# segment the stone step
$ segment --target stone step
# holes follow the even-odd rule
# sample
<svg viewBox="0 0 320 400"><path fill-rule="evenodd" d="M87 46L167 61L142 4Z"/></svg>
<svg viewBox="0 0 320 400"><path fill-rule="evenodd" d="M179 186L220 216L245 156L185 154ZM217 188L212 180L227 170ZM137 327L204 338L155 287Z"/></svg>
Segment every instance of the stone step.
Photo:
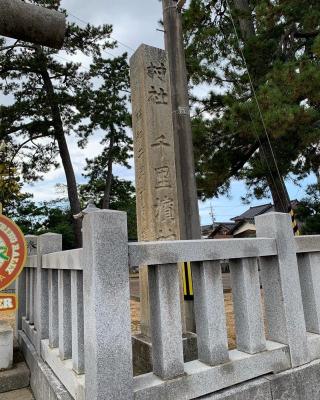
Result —
<svg viewBox="0 0 320 400"><path fill-rule="evenodd" d="M16 390L5 393L0 394L0 400L34 400L34 398L30 389L26 388L24 389Z"/></svg>
<svg viewBox="0 0 320 400"><path fill-rule="evenodd" d="M12 391L29 387L29 379L30 373L28 368L25 362L17 362L12 369L0 372L0 393L4 393ZM0 397L1 400L3 399Z"/></svg>

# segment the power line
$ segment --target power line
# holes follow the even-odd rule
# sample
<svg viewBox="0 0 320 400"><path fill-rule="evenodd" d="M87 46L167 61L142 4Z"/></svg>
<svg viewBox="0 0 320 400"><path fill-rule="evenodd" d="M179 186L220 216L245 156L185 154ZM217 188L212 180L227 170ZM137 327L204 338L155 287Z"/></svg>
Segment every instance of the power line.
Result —
<svg viewBox="0 0 320 400"><path fill-rule="evenodd" d="M124 47L134 52L135 52L135 48L134 50L132 47L125 43L112 36L110 36L110 38L117 41L117 43L118 43ZM91 23L80 18L69 12L68 14L79 21L85 24L86 25Z"/></svg>

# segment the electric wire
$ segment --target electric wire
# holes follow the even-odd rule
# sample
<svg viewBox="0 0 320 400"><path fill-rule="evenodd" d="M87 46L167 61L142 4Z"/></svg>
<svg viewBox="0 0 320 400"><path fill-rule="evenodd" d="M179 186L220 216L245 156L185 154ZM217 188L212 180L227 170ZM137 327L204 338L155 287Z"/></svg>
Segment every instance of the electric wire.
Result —
<svg viewBox="0 0 320 400"><path fill-rule="evenodd" d="M132 47L125 43L112 36L110 36L110 38L116 41L121 45L126 48L134 52L136 51L132 48ZM80 18L69 12L68 11L68 15L76 19L86 25L89 24L91 23Z"/></svg>

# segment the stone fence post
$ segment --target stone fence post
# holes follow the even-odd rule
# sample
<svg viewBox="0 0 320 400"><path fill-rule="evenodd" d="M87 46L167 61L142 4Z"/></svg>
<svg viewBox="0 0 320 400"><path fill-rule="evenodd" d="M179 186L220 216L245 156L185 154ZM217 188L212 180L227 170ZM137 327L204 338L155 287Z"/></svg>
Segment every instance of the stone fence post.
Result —
<svg viewBox="0 0 320 400"><path fill-rule="evenodd" d="M86 383L85 390L86 400L114 399L125 400L133 400L133 382L130 305L127 224L126 213L117 211L104 210L86 214L83 221L84 290L85 364Z"/></svg>
<svg viewBox="0 0 320 400"><path fill-rule="evenodd" d="M257 237L273 238L276 240L278 255L270 257L262 257L260 261L261 265L261 278L264 291L265 307L268 329L267 334L267 338L281 343L289 345L292 365L292 367L296 367L308 363L310 359L308 350L306 328L302 299L297 259L295 242L289 214L275 212L258 216L255 220L257 232Z"/></svg>

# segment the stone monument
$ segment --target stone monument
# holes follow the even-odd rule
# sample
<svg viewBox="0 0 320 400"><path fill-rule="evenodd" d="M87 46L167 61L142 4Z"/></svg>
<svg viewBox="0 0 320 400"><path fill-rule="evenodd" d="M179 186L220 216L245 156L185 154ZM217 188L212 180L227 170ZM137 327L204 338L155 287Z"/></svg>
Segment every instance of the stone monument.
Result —
<svg viewBox="0 0 320 400"><path fill-rule="evenodd" d="M178 200L173 131L171 112L171 103L169 89L169 73L166 54L163 50L142 44L130 60L131 71L132 108L134 139L134 149L136 180L138 241L169 240L180 240ZM141 333L150 337L149 322L148 277L147 267L140 267Z"/></svg>

